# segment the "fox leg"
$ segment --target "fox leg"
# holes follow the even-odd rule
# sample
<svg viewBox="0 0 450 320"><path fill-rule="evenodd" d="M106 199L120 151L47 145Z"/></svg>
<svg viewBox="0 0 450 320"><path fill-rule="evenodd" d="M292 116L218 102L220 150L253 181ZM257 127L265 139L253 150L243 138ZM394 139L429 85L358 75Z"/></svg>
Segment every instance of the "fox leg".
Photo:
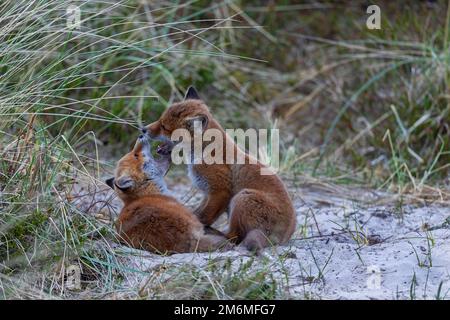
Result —
<svg viewBox="0 0 450 320"><path fill-rule="evenodd" d="M222 213L226 210L230 196L228 192L222 191L216 191L218 192L209 193L203 202L195 211L195 213L198 217L201 222L207 226L213 224Z"/></svg>
<svg viewBox="0 0 450 320"><path fill-rule="evenodd" d="M218 249L225 250L229 250L233 248L233 245L227 241L227 239L223 236L209 234L205 234L199 238L195 246L192 251L202 252L206 252L218 250Z"/></svg>
<svg viewBox="0 0 450 320"><path fill-rule="evenodd" d="M225 234L218 230L210 226L204 226L204 228L203 229L206 235L215 235L225 237Z"/></svg>
<svg viewBox="0 0 450 320"><path fill-rule="evenodd" d="M260 250L271 245L271 243L267 235L264 234L264 232L258 229L254 229L247 233L244 239L241 244L243 246L248 250L251 251L258 253L260 252Z"/></svg>
<svg viewBox="0 0 450 320"><path fill-rule="evenodd" d="M275 234L278 215L276 206L272 205L266 195L260 191L251 189L244 189L234 196L230 205L231 212L230 217L229 230L226 237L231 241L239 243L251 251L257 251L271 244L271 240L275 239L275 243L279 243Z"/></svg>

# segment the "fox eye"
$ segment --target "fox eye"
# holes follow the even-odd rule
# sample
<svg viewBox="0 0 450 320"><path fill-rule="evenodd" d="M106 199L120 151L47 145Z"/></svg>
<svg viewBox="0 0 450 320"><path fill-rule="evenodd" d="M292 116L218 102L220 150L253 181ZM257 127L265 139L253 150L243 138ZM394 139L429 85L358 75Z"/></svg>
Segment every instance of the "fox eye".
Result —
<svg viewBox="0 0 450 320"><path fill-rule="evenodd" d="M139 157L139 156L136 152L134 155L137 160Z"/></svg>
<svg viewBox="0 0 450 320"><path fill-rule="evenodd" d="M166 127L161 123L161 127L164 131L168 131Z"/></svg>

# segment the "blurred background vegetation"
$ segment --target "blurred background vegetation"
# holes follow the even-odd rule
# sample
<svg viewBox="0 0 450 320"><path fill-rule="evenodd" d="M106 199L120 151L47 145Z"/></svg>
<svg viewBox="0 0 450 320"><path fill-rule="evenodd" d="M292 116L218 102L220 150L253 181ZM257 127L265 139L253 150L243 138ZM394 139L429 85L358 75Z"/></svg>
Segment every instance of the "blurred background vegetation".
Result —
<svg viewBox="0 0 450 320"><path fill-rule="evenodd" d="M450 70L449 35L450 5L449 1L375 1L381 9L381 30L369 30L366 26L368 1L246 1L232 0L210 1L130 1L6 0L0 2L0 213L0 275L14 276L18 268L42 268L42 260L56 262L45 271L53 275L60 260L92 256L92 239L102 239L109 232L71 205L72 184L81 177L103 187L102 178L104 172L111 172L114 161L133 144L139 126L154 121L169 104L180 99L188 86L194 85L225 128L279 128L282 141L282 175L300 182L305 176L329 182L372 187L402 193L414 193L429 197L448 196L450 157ZM70 18L67 9L71 4L80 9L81 19L79 27L71 28L67 23ZM16 292L18 286L10 286L8 293Z"/></svg>

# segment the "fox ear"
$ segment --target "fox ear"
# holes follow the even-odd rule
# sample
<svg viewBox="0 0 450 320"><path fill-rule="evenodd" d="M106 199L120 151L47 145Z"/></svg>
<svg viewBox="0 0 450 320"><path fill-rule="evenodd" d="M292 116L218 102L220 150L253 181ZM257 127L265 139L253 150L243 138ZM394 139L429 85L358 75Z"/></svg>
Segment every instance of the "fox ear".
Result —
<svg viewBox="0 0 450 320"><path fill-rule="evenodd" d="M198 94L196 90L193 86L189 86L189 87L185 95L184 100L193 99L197 100L201 100L201 99Z"/></svg>
<svg viewBox="0 0 450 320"><path fill-rule="evenodd" d="M105 181L105 182L110 188L114 189L114 178L110 178Z"/></svg>
<svg viewBox="0 0 450 320"><path fill-rule="evenodd" d="M185 123L188 130L192 132L195 128L196 123L200 123L202 130L202 132L207 128L209 121L207 116L203 114L199 114L199 115L193 117L187 118L186 119Z"/></svg>
<svg viewBox="0 0 450 320"><path fill-rule="evenodd" d="M134 182L133 181L130 177L126 176L123 176L114 181L114 184L122 191L126 191L134 186Z"/></svg>

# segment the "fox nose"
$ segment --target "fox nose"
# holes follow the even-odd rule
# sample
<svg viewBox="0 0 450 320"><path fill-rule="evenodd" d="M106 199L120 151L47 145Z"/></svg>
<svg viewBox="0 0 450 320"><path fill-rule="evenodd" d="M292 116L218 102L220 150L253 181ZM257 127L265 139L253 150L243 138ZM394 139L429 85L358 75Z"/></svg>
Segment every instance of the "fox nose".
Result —
<svg viewBox="0 0 450 320"><path fill-rule="evenodd" d="M141 130L144 135L147 134L147 129L144 127L142 127Z"/></svg>

